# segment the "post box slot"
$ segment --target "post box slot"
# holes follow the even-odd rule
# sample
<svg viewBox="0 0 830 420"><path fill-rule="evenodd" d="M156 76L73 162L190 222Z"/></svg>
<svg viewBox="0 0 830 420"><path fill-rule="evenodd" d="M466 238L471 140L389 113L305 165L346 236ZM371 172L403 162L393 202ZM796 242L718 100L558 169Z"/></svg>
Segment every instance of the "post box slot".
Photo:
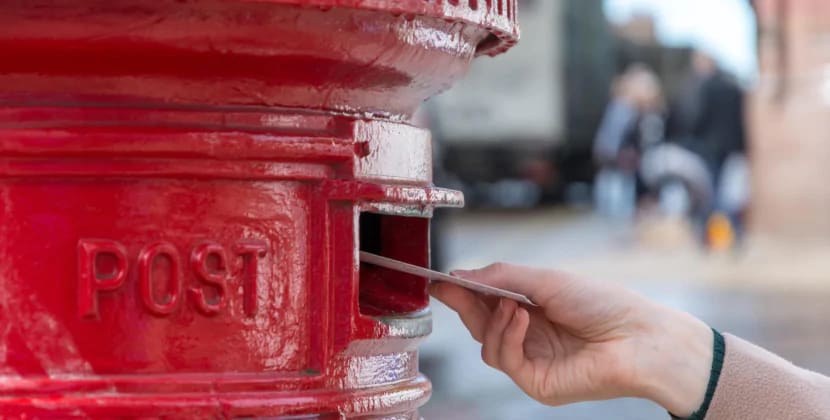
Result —
<svg viewBox="0 0 830 420"><path fill-rule="evenodd" d="M364 212L359 217L359 249L365 251L417 265L427 267L429 263L429 218L399 216ZM361 262L359 272L359 306L361 314L375 316L403 314L418 311L428 306L427 279L367 264Z"/></svg>

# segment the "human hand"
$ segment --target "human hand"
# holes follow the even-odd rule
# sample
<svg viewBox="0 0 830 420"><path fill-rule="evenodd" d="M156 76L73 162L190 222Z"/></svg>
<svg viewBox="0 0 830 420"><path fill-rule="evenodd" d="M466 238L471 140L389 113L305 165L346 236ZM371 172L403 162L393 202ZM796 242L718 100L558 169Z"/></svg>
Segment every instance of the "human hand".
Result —
<svg viewBox="0 0 830 420"><path fill-rule="evenodd" d="M479 295L449 283L434 283L430 293L457 312L475 340L482 343L482 358L490 366L506 373L525 393L544 404L557 405L589 400L634 397L651 399L679 417L691 415L703 401L712 361L713 334L708 326L691 315L662 306L620 286L575 278L557 272L498 263L479 270L452 272L457 276L524 294L538 304L539 308L525 308L512 301Z"/></svg>

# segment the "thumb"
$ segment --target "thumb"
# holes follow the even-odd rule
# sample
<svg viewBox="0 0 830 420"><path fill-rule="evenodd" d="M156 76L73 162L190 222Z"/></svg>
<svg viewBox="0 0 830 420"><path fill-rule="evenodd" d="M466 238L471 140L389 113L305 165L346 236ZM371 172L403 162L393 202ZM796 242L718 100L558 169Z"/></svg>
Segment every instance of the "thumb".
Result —
<svg viewBox="0 0 830 420"><path fill-rule="evenodd" d="M482 268L473 270L457 270L450 273L459 277L525 295L538 304L543 306L548 301L570 282L567 276L555 272L503 263L495 263Z"/></svg>

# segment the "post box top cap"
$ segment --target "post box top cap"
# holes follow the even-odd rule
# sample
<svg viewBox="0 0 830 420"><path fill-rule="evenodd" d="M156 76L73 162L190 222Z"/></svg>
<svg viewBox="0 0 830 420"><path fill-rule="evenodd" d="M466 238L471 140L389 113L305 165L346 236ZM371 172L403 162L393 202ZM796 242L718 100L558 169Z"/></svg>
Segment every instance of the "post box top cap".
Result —
<svg viewBox="0 0 830 420"><path fill-rule="evenodd" d="M518 42L519 36L519 30L517 20L517 0L359 0L265 0L273 3L294 4L306 7L314 7L325 9L337 7L381 11L404 16L424 16L454 22L460 22L479 26L489 31L490 35L478 45L477 55L483 55L494 56L506 51Z"/></svg>

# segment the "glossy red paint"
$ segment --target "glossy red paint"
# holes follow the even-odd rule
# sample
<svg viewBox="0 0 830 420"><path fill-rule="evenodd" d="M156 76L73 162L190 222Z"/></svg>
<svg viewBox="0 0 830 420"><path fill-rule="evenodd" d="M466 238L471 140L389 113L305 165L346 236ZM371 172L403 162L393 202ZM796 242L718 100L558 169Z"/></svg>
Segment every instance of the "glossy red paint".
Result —
<svg viewBox="0 0 830 420"><path fill-rule="evenodd" d="M463 205L461 194L432 186L429 134L407 123L417 105L461 77L476 54L496 54L516 41L515 3L508 0L451 1L437 0L282 0L240 1L36 0L0 3L0 264L0 416L224 418L243 417L413 419L430 394L430 385L417 369L417 345L431 330L425 279L359 267L357 254L362 237L375 239L378 252L422 265L428 263L428 219L434 207ZM374 227L360 229L361 213Z"/></svg>

